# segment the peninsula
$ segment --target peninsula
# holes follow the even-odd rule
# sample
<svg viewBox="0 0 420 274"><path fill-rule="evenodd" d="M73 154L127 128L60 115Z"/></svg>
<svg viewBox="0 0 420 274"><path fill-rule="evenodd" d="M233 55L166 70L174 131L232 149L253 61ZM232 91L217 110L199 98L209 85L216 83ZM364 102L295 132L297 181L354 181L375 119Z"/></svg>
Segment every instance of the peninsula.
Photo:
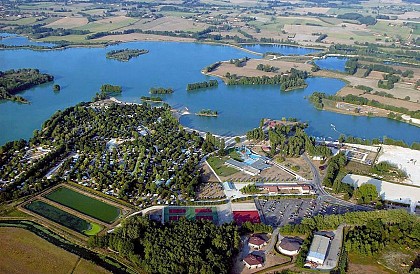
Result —
<svg viewBox="0 0 420 274"><path fill-rule="evenodd" d="M30 102L23 97L15 94L41 84L53 81L54 77L50 75L40 73L38 69L21 69L13 70L13 69L4 72L0 71L0 100L9 100L18 102L23 103L28 103Z"/></svg>

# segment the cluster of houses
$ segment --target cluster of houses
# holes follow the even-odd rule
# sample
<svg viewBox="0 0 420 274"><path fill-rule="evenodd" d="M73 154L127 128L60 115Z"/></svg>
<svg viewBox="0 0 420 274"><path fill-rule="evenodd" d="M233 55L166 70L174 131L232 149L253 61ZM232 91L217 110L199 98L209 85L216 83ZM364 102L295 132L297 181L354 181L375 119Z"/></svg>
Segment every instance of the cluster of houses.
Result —
<svg viewBox="0 0 420 274"><path fill-rule="evenodd" d="M264 263L264 259L263 252L255 252L261 250L266 244L267 246L268 239L263 235L256 234L254 235L253 235L249 238L248 243L249 247L254 249L255 251L248 254L243 260L245 267L249 269L254 269L256 268L263 267Z"/></svg>

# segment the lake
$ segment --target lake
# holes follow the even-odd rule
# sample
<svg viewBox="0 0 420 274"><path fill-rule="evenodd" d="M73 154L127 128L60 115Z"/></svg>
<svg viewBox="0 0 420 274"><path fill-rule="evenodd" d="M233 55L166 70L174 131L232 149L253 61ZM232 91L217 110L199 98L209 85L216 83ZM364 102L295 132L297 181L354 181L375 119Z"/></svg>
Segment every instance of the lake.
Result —
<svg viewBox="0 0 420 274"><path fill-rule="evenodd" d="M319 59L315 60L315 64L319 66L321 69L326 70L330 70L334 71L345 72L345 65L348 59L349 58L341 57L325 57L327 58Z"/></svg>
<svg viewBox="0 0 420 274"><path fill-rule="evenodd" d="M76 104L82 101L90 101L99 90L101 85L106 83L123 86L123 93L116 98L125 101L140 102L140 96L148 96L148 92L151 87L172 87L175 93L160 96L174 108L187 107L192 114L206 108L216 110L220 113L217 118L197 116L193 114L184 116L179 121L185 126L222 135L241 135L250 129L258 126L261 118L281 119L283 117L295 117L310 124L307 133L316 136L335 139L342 133L364 138L381 138L385 136L410 142L419 141L420 128L404 123L384 118L357 117L317 110L306 99L312 92L317 91L333 94L345 85L341 80L326 78L309 78L307 88L288 92L281 92L279 86L227 86L220 81L219 86L215 88L186 92L187 83L197 82L213 79L200 73L201 69L217 61L247 56L253 58L259 57L232 47L192 43L158 42L132 42L103 48L71 48L63 50L44 51L20 50L0 50L0 70L23 68L38 68L42 72L55 76L55 82L38 86L20 94L32 103L28 105L5 101L0 104L0 144L20 138L28 139L35 129L40 129L43 122L56 111ZM105 58L107 51L124 48L148 49L149 53L132 59L127 63ZM54 93L52 89L54 84L59 84L62 88L59 93ZM289 51L296 50L297 55L301 48L290 47ZM330 125L335 125L336 131Z"/></svg>
<svg viewBox="0 0 420 274"><path fill-rule="evenodd" d="M260 53L268 53L266 52L276 53L284 55L306 55L306 54L318 52L322 51L321 49L307 48L295 46L280 45L272 44L242 44L241 46L245 49Z"/></svg>

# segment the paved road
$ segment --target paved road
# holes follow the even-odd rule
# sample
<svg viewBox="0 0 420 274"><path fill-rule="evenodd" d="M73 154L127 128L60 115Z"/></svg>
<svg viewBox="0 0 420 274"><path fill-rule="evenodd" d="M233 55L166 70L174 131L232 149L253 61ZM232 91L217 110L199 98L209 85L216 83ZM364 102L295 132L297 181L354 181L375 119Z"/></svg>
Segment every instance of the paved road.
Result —
<svg viewBox="0 0 420 274"><path fill-rule="evenodd" d="M357 210L363 210L368 211L372 210L372 208L367 206L357 205L347 201L338 198L333 196L326 191L323 187L321 181L321 176L317 168L307 156L306 154L303 154L303 157L306 162L310 165L311 170L313 174L313 186L319 196L319 199L323 201L343 206L347 207L351 207Z"/></svg>
<svg viewBox="0 0 420 274"><path fill-rule="evenodd" d="M273 232L269 243L265 251L264 252L266 257L271 251L272 251L277 241L277 240L279 233L279 228L277 227Z"/></svg>

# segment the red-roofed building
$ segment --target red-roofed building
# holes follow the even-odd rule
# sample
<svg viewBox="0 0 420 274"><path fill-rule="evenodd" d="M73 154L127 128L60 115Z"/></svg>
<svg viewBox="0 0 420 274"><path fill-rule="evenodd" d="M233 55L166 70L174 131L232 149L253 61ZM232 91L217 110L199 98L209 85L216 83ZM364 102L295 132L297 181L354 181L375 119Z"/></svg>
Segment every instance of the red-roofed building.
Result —
<svg viewBox="0 0 420 274"><path fill-rule="evenodd" d="M249 254L243 259L243 263L244 262L246 267L250 269L261 267L263 266L263 258L260 256L258 256L253 254Z"/></svg>
<svg viewBox="0 0 420 274"><path fill-rule="evenodd" d="M278 187L276 186L265 186L264 189L268 191L268 194L277 194L278 192Z"/></svg>
<svg viewBox="0 0 420 274"><path fill-rule="evenodd" d="M265 245L267 244L267 241L261 237L257 235L254 235L250 237L248 242L249 246L256 249L260 249Z"/></svg>

